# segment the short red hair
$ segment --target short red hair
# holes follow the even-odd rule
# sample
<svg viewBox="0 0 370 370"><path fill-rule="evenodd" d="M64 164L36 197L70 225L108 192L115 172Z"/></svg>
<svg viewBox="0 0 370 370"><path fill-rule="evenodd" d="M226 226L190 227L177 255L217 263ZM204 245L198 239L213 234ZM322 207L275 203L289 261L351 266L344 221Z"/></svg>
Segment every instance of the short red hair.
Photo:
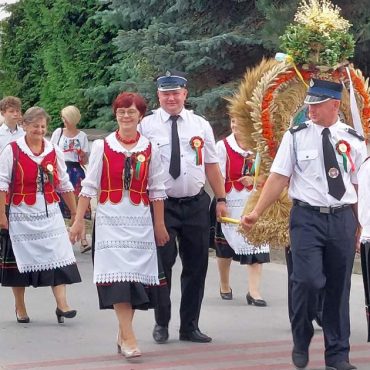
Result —
<svg viewBox="0 0 370 370"><path fill-rule="evenodd" d="M142 116L144 116L147 108L147 105L144 99L141 95L135 93L127 92L121 92L115 99L112 105L112 107L114 114L115 115L118 108L128 108L132 106L133 104L137 108Z"/></svg>

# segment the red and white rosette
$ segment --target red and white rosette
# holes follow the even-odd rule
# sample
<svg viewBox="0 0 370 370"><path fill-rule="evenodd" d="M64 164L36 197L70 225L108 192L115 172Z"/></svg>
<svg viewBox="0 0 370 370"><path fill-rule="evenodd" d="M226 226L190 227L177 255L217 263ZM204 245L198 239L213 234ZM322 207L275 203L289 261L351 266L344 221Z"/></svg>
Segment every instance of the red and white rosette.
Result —
<svg viewBox="0 0 370 370"><path fill-rule="evenodd" d="M189 143L190 143L191 148L195 151L196 155L196 165L202 165L203 161L202 154L202 149L204 146L204 141L201 137L197 136L191 138Z"/></svg>
<svg viewBox="0 0 370 370"><path fill-rule="evenodd" d="M351 157L350 153L351 149L350 145L347 141L343 140L339 140L336 145L336 149L338 153L342 156L344 169L347 173L348 171L348 161L350 164L350 169L353 173L355 170L355 166Z"/></svg>

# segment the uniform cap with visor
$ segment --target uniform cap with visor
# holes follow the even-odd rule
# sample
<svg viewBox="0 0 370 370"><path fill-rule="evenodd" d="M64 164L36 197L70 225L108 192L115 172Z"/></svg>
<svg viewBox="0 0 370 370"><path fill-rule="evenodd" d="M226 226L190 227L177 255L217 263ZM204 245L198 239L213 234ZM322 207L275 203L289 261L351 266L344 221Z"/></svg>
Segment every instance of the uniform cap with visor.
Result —
<svg viewBox="0 0 370 370"><path fill-rule="evenodd" d="M310 83L306 98L305 97L304 103L309 105L322 103L332 99L337 100L341 100L342 92L343 88L342 84L330 81L317 79L311 79Z"/></svg>
<svg viewBox="0 0 370 370"><path fill-rule="evenodd" d="M184 73L177 71L169 70L163 75L158 77L156 81L157 83L157 87L158 91L165 91L178 90L182 88L186 88L187 86L187 80Z"/></svg>

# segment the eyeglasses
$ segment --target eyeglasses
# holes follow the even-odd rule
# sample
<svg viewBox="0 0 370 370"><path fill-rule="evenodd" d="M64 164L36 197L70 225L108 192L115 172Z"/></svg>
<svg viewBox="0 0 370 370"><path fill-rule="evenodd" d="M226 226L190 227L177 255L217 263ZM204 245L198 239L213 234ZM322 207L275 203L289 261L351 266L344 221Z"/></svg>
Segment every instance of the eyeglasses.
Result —
<svg viewBox="0 0 370 370"><path fill-rule="evenodd" d="M140 112L137 110L132 109L124 110L118 110L117 108L116 113L116 115L119 117L125 117L123 116L128 115L130 117L132 117L138 115Z"/></svg>

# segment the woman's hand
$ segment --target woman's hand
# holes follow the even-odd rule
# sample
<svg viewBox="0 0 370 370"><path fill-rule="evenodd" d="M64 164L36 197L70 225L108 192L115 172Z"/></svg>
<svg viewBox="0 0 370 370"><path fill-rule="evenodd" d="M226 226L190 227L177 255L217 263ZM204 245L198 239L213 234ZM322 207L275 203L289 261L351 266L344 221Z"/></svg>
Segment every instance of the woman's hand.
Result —
<svg viewBox="0 0 370 370"><path fill-rule="evenodd" d="M80 150L78 151L79 161L81 165L83 165L87 164L88 160L88 156L87 153L82 150Z"/></svg>
<svg viewBox="0 0 370 370"><path fill-rule="evenodd" d="M254 181L254 177L250 176L249 174L238 179L239 182L246 188L248 188L253 187Z"/></svg>
<svg viewBox="0 0 370 370"><path fill-rule="evenodd" d="M5 213L1 213L0 216L0 228L3 229L8 229L8 221Z"/></svg>
<svg viewBox="0 0 370 370"><path fill-rule="evenodd" d="M84 220L82 219L77 219L73 222L72 226L69 229L69 238L72 244L76 243L76 242L81 240L84 227Z"/></svg>
<svg viewBox="0 0 370 370"><path fill-rule="evenodd" d="M154 225L154 232L156 244L158 246L164 246L170 239L169 235L166 228L164 224L158 224Z"/></svg>

